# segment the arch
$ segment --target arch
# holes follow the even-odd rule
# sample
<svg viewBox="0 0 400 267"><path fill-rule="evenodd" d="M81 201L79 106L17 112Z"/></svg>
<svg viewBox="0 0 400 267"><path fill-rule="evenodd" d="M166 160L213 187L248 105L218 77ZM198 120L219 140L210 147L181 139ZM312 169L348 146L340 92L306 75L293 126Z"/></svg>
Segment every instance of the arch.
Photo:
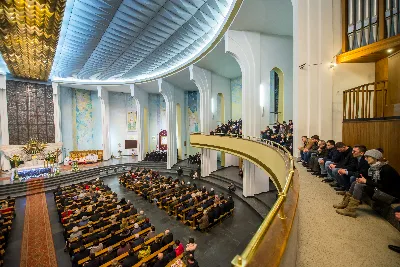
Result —
<svg viewBox="0 0 400 267"><path fill-rule="evenodd" d="M284 119L284 75L283 71L279 68L278 67L274 67L270 72L270 109L271 115L270 122L276 123L274 122L278 121L282 123ZM278 94L276 94L276 91L278 91ZM277 114L273 114L276 113L277 111Z"/></svg>
<svg viewBox="0 0 400 267"><path fill-rule="evenodd" d="M181 107L179 103L177 103L176 106L176 135L177 145L178 155L178 159L183 159L183 153L181 143L182 145L181 139L182 141L181 131L182 127L181 123L182 117Z"/></svg>

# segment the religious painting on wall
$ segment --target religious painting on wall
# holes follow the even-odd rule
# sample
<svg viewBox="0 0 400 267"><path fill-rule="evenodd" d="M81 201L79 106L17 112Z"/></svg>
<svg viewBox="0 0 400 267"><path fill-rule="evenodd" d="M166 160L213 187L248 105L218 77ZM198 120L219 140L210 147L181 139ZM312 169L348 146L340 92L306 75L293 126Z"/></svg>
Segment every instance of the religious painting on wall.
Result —
<svg viewBox="0 0 400 267"><path fill-rule="evenodd" d="M54 115L53 92L52 85L25 82L10 80L6 81L7 108L8 112L9 142L10 145L21 145L26 144L29 140L34 139L44 143L55 143L55 137Z"/></svg>
<svg viewBox="0 0 400 267"><path fill-rule="evenodd" d="M159 150L167 150L167 132L166 130L162 130L159 134Z"/></svg>
<svg viewBox="0 0 400 267"><path fill-rule="evenodd" d="M127 125L128 131L136 131L137 129L137 112L135 111L129 111L127 114Z"/></svg>

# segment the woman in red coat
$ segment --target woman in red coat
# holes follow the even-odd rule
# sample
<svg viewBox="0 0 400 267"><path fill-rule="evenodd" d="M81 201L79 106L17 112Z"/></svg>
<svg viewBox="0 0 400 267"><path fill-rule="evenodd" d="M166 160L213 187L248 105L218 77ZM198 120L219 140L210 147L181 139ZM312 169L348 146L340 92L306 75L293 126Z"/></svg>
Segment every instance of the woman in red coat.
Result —
<svg viewBox="0 0 400 267"><path fill-rule="evenodd" d="M179 240L176 240L175 243L176 246L175 251L176 257L180 256L184 251L184 247L182 243L181 244Z"/></svg>

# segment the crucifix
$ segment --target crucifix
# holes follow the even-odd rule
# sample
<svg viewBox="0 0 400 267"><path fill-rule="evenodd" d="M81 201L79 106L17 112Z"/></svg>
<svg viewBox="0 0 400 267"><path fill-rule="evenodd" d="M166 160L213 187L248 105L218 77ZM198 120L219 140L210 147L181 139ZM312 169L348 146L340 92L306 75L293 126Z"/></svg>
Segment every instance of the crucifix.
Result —
<svg viewBox="0 0 400 267"><path fill-rule="evenodd" d="M28 97L28 122L29 120L30 106L31 98L31 94L35 93L37 91L35 90L34 90L33 86L32 86L28 84L26 87L26 93Z"/></svg>

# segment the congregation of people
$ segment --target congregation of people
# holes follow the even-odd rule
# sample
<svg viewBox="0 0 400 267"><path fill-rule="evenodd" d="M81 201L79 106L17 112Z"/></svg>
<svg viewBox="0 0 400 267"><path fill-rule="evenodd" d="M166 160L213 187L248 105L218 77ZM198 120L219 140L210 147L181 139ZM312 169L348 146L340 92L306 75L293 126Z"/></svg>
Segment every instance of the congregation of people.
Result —
<svg viewBox="0 0 400 267"><path fill-rule="evenodd" d="M290 119L288 124L285 120L282 124L278 122L276 122L272 127L268 126L267 126L265 130L261 131L260 135L261 139L266 140L272 141L278 143L283 146L286 147L287 150L293 154L293 121L291 120Z"/></svg>
<svg viewBox="0 0 400 267"><path fill-rule="evenodd" d="M186 266L199 267L194 255L197 246L192 237L184 248L182 241L174 240L173 233L167 229L159 233L143 210L137 210L132 202L124 198L118 199L117 194L113 191L98 178L92 181L79 183L64 187L58 187L54 192L60 222L64 228L64 235L66 242L65 250L71 257L72 267L84 266L89 267L107 266L120 267L164 267L176 259L186 262Z"/></svg>
<svg viewBox="0 0 400 267"><path fill-rule="evenodd" d="M188 160L189 164L195 164L200 165L201 163L201 154L199 153L194 154L196 155L190 155L188 156Z"/></svg>
<svg viewBox="0 0 400 267"><path fill-rule="evenodd" d="M147 152L145 156L144 161L162 162L167 162L167 153L166 151L162 151L154 150L156 151Z"/></svg>
<svg viewBox="0 0 400 267"><path fill-rule="evenodd" d="M216 129L210 132L210 135L229 135L242 136L242 121L243 120L239 119L234 121L232 120L228 120L228 121L225 125L224 123L218 126L217 127Z"/></svg>
<svg viewBox="0 0 400 267"><path fill-rule="evenodd" d="M388 211L389 206L400 199L400 178L399 174L389 163L383 156L384 151L380 148L375 148L369 149L364 145L357 145L351 146L342 142L336 142L333 140L320 140L319 135L314 135L310 138L303 136L301 141L300 152L302 165L307 168L310 173L320 178L322 182L327 183L339 194L343 195L343 199L340 203L333 205L338 214L347 216L356 217L356 211L363 200L372 200L373 208L382 214Z"/></svg>
<svg viewBox="0 0 400 267"><path fill-rule="evenodd" d="M8 244L9 239L9 235L12 228L13 220L15 216L15 199L9 196L5 199L0 200L0 266L3 266L4 260L5 250Z"/></svg>
<svg viewBox="0 0 400 267"><path fill-rule="evenodd" d="M169 177L161 176L155 171L143 169L144 170L137 169L134 171L129 171L120 177L120 183L129 189L134 191L149 202L154 203L160 208L167 211L169 215L173 216L195 229L203 231L208 229L221 221L233 213L234 207L234 202L231 196L225 197L223 193L217 194L213 188L207 191L206 187L198 188L196 184L186 183L182 180Z"/></svg>

